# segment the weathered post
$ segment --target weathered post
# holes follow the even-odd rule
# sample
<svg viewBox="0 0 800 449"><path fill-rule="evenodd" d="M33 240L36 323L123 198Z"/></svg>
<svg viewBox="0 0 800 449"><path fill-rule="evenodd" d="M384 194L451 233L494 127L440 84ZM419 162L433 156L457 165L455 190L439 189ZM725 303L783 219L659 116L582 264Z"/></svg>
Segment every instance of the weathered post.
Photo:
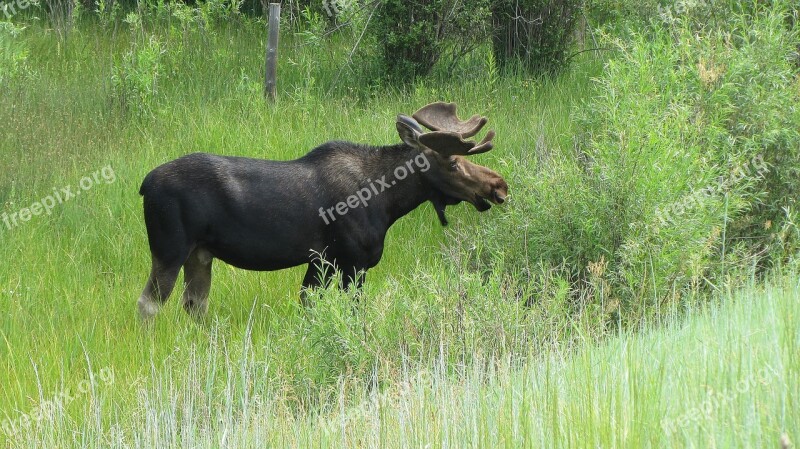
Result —
<svg viewBox="0 0 800 449"><path fill-rule="evenodd" d="M264 97L273 102L276 97L276 83L277 61L277 55L279 36L280 10L280 3L269 3L269 10L268 33L268 40L266 53L265 72L265 76Z"/></svg>

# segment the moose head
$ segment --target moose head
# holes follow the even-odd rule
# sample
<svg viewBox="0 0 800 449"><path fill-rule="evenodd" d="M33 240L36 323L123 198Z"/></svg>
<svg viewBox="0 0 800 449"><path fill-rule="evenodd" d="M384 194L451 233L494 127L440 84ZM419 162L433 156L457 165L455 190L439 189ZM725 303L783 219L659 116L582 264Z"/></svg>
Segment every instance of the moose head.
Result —
<svg viewBox="0 0 800 449"><path fill-rule="evenodd" d="M479 143L465 140L478 134L488 121L487 118L476 115L465 121L458 118L455 103L436 102L422 108L413 114L413 118L403 115L397 117L396 127L403 142L424 154L432 163L432 170L426 171L426 177L438 191L430 199L433 204L442 225L446 225L445 207L465 201L471 203L477 210L482 212L491 208L491 203L500 204L504 203L508 194L508 185L502 177L491 169L470 162L466 157L487 152L493 148L494 130L489 131ZM421 129L420 124L431 131L425 132Z"/></svg>

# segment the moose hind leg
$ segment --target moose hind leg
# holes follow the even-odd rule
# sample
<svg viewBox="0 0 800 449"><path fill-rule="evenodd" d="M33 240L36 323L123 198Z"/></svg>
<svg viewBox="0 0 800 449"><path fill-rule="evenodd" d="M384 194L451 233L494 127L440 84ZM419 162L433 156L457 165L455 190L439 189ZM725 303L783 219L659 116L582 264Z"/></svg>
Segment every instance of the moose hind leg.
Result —
<svg viewBox="0 0 800 449"><path fill-rule="evenodd" d="M196 248L189 256L184 265L184 283L185 287L182 300L184 309L188 314L196 318L204 316L208 307L208 299L211 283L211 277L213 256L207 250L200 248Z"/></svg>
<svg viewBox="0 0 800 449"><path fill-rule="evenodd" d="M152 271L143 292L138 301L138 309L142 318L147 319L155 315L170 295L174 287L180 270L194 246L193 242L189 239L181 218L181 212L177 202L172 199L145 195L143 200L144 214L152 260Z"/></svg>
<svg viewBox="0 0 800 449"><path fill-rule="evenodd" d="M153 317L159 310L161 306L169 297L174 287L181 265L180 261L176 261L166 264L159 262L154 256L150 276L138 301L138 310L141 317L146 320Z"/></svg>

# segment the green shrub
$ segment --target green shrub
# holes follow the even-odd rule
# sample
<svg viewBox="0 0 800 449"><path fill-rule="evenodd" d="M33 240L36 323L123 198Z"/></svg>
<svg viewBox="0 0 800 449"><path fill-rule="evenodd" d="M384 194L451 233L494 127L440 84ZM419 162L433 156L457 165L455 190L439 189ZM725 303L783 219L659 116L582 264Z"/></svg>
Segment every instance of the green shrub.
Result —
<svg viewBox="0 0 800 449"><path fill-rule="evenodd" d="M115 66L111 79L113 98L123 111L139 117L152 115L158 99L160 78L164 77L164 69L162 60L165 52L163 45L156 37L152 36L143 45L136 45L125 54L120 64ZM136 19L129 15L128 21L130 22Z"/></svg>
<svg viewBox="0 0 800 449"><path fill-rule="evenodd" d="M309 15L315 15L326 21L326 26L333 24L337 18L340 12L348 9L359 2L359 0L290 0L281 2L282 6L281 11L282 20L290 24L295 28L303 28Z"/></svg>
<svg viewBox="0 0 800 449"><path fill-rule="evenodd" d="M370 28L373 39L378 42L380 64L386 77L393 81L408 82L428 74L444 55L449 59L446 63L452 66L461 58L476 48L484 41L487 31L487 20L489 16L488 0L471 0L463 2L448 0L420 0L416 1L396 0L385 0L377 11Z"/></svg>
<svg viewBox="0 0 800 449"><path fill-rule="evenodd" d="M567 65L577 21L582 9L583 0L528 0L524 1L514 0L502 0L492 2L493 35L492 39L494 56L502 68L516 62L535 74L552 74L564 69Z"/></svg>
<svg viewBox="0 0 800 449"><path fill-rule="evenodd" d="M19 37L25 28L9 22L0 21L0 87L6 88L11 81L17 79L21 76L25 75L28 69L26 63L29 55L29 51L26 45Z"/></svg>
<svg viewBox="0 0 800 449"><path fill-rule="evenodd" d="M278 384L286 385L288 396L296 398L302 403L326 403L344 391L357 392L397 377L406 369L437 366L455 374L460 369L495 357L519 360L553 347L567 348L600 327L594 321L596 314L570 309L567 284L551 270L537 272L541 284L528 284L526 279L499 269L487 274L466 269L469 258L455 251L449 253L445 264L425 273L418 271L406 278L381 285L381 292L367 290L361 297L332 288L312 292L310 298L312 306L292 314L291 320L276 330L273 344L269 349L270 365L280 377ZM462 236L463 243L475 241L472 237ZM542 293L547 300L534 301Z"/></svg>
<svg viewBox="0 0 800 449"><path fill-rule="evenodd" d="M798 44L796 30L784 26L787 8L779 6L753 14L743 14L734 9L724 11L726 28L701 29L691 21L677 21L665 26L659 23L628 41L605 36L603 44L616 48L591 96L574 116L584 130L573 148L551 149L536 144L535 158L514 161L513 202L499 226L484 229L485 254L503 254L503 267L526 273L532 284L541 283L529 267L545 266L559 271L569 283L574 311L589 306L601 312L606 323L637 324L659 316L665 305L695 300L710 290L727 288L750 273L795 255L797 230L792 215L800 184L800 115L796 107L799 91L793 56ZM462 249L475 255L478 267L495 264L470 248ZM510 241L508 235L522 236Z"/></svg>

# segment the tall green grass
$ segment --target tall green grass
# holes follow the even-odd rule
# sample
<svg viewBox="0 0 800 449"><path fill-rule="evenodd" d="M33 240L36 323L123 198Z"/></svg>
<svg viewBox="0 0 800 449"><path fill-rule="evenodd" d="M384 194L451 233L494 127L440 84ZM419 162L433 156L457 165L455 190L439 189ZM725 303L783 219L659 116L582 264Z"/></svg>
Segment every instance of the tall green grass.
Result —
<svg viewBox="0 0 800 449"><path fill-rule="evenodd" d="M209 329L207 346L188 345L184 364L169 360L149 365L148 383L123 386L138 393L125 404L115 400L114 389L122 387L118 376L96 376L82 401L86 405L74 421L59 408L45 414L33 431L14 434L12 447L237 447L433 447L437 448L498 447L784 447L800 438L800 408L797 385L800 381L800 324L796 310L800 286L795 276L772 281L765 289L753 286L702 310L687 320L676 320L660 329L637 334L623 333L600 344L591 344L571 352L555 350L539 353L522 363L506 357L477 359L464 368L456 381L449 372L448 347L435 348L438 362L423 371L404 361L389 387L348 390L349 373L341 373L334 397L315 408L295 409L291 390L271 376L261 348L253 341L254 323L249 321L243 336L230 337L224 324L216 323Z"/></svg>
<svg viewBox="0 0 800 449"><path fill-rule="evenodd" d="M425 103L442 99L458 102L463 111L488 114L498 134L496 150L475 160L494 168L514 182L508 156L526 151L529 135L515 132L534 116L554 143L571 135L571 106L585 95L597 65L589 63L570 76L553 83L522 79L452 85L432 83L406 91L389 90L376 97L326 96L324 89L312 87L306 75L317 70L312 52L286 36L279 102L270 106L261 99L259 25L247 25L174 35L159 29L109 32L91 27L75 29L64 48L52 32L31 24L13 42L27 49L25 69L4 85L8 93L0 102L0 122L9 125L1 140L0 201L3 213L17 213L67 185L74 188L82 177L106 166L114 169L115 182L99 184L52 211L0 232L0 288L6 312L0 319L0 385L0 416L15 421L102 368L113 369L115 382L106 401L120 407L100 420L105 427L137 410L133 408L141 386L151 384L153 371L170 365L176 384L182 384L195 352L204 353L223 340L227 346L251 340L259 364L277 384L284 385L294 407L327 406L342 375L350 371L353 391L369 384L380 361L390 361L379 382L385 385L400 368L403 354L420 361L429 359L439 345L458 345L461 362L481 347L501 355L507 348L486 334L508 325L491 321L509 309L524 313L520 305L493 304L484 294L501 295L502 283L483 286L479 278L447 268L452 262L445 251L455 237L503 218L502 207L480 216L464 204L450 209L451 228L441 229L431 207L425 204L390 231L383 261L369 275L362 313L374 323L373 329L361 329L350 314L349 299L330 291L313 311L303 311L297 304L302 268L272 273L250 273L215 264L208 324L197 324L186 317L175 299L169 302L151 330L142 328L135 315L135 302L149 271L149 257L138 189L145 173L161 163L194 151L277 159L295 159L329 138L388 145L399 141L393 124L396 114L412 112ZM65 402L63 420L84 420L88 396ZM479 323L464 322L458 342L451 338L461 317L454 308L460 302ZM533 339L528 331L507 329L517 350ZM233 354L226 350L207 360L209 370L222 369ZM210 390L223 389L228 381L222 374L207 385ZM452 293L480 287L465 303ZM343 48L333 41L331 51Z"/></svg>

